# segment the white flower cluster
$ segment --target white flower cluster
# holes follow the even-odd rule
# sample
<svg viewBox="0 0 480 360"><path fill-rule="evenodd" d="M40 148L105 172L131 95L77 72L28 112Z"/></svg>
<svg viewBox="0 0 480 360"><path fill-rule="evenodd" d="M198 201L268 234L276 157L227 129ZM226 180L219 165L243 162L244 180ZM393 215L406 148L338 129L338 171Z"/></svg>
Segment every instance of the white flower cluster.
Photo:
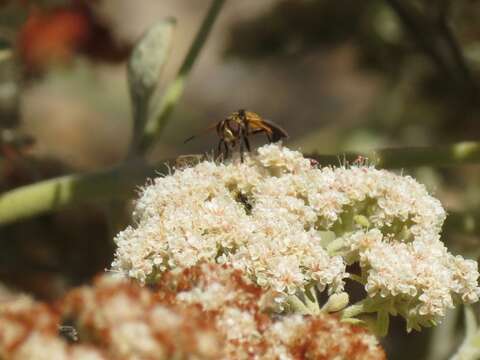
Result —
<svg viewBox="0 0 480 360"><path fill-rule="evenodd" d="M358 231L348 236L352 248L358 251L362 274L366 281L365 288L370 297L375 299L381 304L385 298L389 300L388 304L384 304L392 314L399 313L407 319L407 329L413 328L418 329L422 326L435 325L445 314L446 310L459 303L472 303L478 301L479 296L477 263L449 253L443 243L436 238L432 239L418 238L409 243L393 241L387 238L376 228L365 232Z"/></svg>
<svg viewBox="0 0 480 360"><path fill-rule="evenodd" d="M116 237L117 249L113 268L128 272L129 276L145 281L152 273L170 268L186 268L202 261L228 263L243 270L259 284L277 291L292 294L309 283L316 283L322 290L329 284L334 291L342 289L345 272L345 264L340 256L329 256L322 242L322 236L315 227L318 216L315 210L304 201L295 190L297 179L307 186L308 179L302 176L311 169L310 162L297 153L274 147L264 149L278 151L278 155L264 154L256 158L250 158L244 163L217 164L213 162L203 162L194 167L176 171L173 175L156 179L153 185L146 187L136 206L135 215L137 226L128 228ZM279 176L272 176L272 172L279 172Z"/></svg>
<svg viewBox="0 0 480 360"><path fill-rule="evenodd" d="M135 225L118 234L115 240L117 247L113 268L143 282L167 269L188 267L201 262L227 263L243 271L259 285L289 296L314 283L320 291L328 287L330 292L342 292L346 273L346 265L358 262L361 268L360 280L371 298L389 300L390 314L399 313L409 321L409 326L428 325L437 320L456 302L476 302L479 296L477 263L450 255L439 239L439 234L446 215L439 201L428 194L425 187L411 178L366 166L319 168L301 154L276 144L260 147L256 155L247 157L243 163L235 160L227 164L204 161L190 168L178 169L171 175L157 179L143 190L134 212Z"/></svg>

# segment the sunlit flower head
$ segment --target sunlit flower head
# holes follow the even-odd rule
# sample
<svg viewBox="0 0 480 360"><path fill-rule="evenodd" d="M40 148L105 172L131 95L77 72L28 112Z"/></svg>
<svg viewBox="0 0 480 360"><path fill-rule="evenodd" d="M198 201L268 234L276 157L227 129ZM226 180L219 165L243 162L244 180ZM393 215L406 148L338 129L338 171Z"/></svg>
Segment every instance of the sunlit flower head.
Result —
<svg viewBox="0 0 480 360"><path fill-rule="evenodd" d="M227 163L204 161L192 167L178 169L168 176L158 178L143 190L134 210L135 224L118 234L115 240L117 248L112 268L142 282L150 281L167 269L183 269L202 262L228 264L245 272L255 283L285 299L314 285L320 291L328 289L329 294L342 292L345 279L349 277L346 266L355 263L360 265L361 275L351 277L363 284L369 297L387 307L390 314L399 313L407 319L409 329L432 325L439 321L447 309L460 302L470 303L479 300L477 263L451 255L440 240L440 232L446 214L439 201L430 195L423 186L410 177L363 165L319 168L301 154L276 144L260 147L255 154L247 157L243 163L235 159Z"/></svg>

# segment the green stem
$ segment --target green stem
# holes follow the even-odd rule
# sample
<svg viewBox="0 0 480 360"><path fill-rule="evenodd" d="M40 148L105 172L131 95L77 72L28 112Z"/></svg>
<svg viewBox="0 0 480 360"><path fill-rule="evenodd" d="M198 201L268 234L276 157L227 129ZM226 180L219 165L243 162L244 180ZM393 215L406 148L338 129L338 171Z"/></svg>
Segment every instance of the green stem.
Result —
<svg viewBox="0 0 480 360"><path fill-rule="evenodd" d="M84 174L73 174L39 182L14 189L0 195L0 224L6 224L58 210L90 201L133 198L135 186L142 185L147 177L154 176L159 171L165 173L166 169L165 164L158 167L152 167L138 161L125 163L120 166L114 167L100 171Z"/></svg>
<svg viewBox="0 0 480 360"><path fill-rule="evenodd" d="M167 121L183 93L186 80L202 48L225 1L226 0L213 0L210 7L188 52L175 78L168 86L162 98L159 109L159 115L150 119L146 125L145 132L140 147L143 152L147 151L160 136L167 123Z"/></svg>
<svg viewBox="0 0 480 360"><path fill-rule="evenodd" d="M448 312L441 324L432 329L432 333L428 347L429 351L427 352L428 356L426 360L446 359L451 352L454 345L457 339L454 335L456 331L456 327L458 322L458 318L460 314L461 307L456 307Z"/></svg>
<svg viewBox="0 0 480 360"><path fill-rule="evenodd" d="M306 314L311 314L310 310L297 296L293 295L294 296L289 296L287 300L288 303L291 307L294 313L305 315Z"/></svg>
<svg viewBox="0 0 480 360"><path fill-rule="evenodd" d="M369 300L371 300L367 298L358 302L347 307L341 312L342 316L342 319L347 319L355 317L363 313L367 313L370 307Z"/></svg>
<svg viewBox="0 0 480 360"><path fill-rule="evenodd" d="M312 155L310 157L316 160L322 165L339 165L339 159L344 159L349 163L353 163L361 157L367 158L371 162L377 167L382 168L400 168L426 166L440 167L464 165L465 164L480 164L480 142L467 142L467 141L442 146L397 148L376 150L364 153L349 153L344 156L332 155Z"/></svg>
<svg viewBox="0 0 480 360"><path fill-rule="evenodd" d="M347 319L352 318L364 313L368 313L377 312L380 310L384 310L385 306L390 300L386 299L378 298L371 298L367 297L359 301L358 302L347 307L342 311L342 319Z"/></svg>
<svg viewBox="0 0 480 360"><path fill-rule="evenodd" d="M312 286L308 286L305 290L305 299L306 305L309 310L310 314L317 314L320 312L320 308L317 297L316 292L315 286L313 284Z"/></svg>
<svg viewBox="0 0 480 360"><path fill-rule="evenodd" d="M465 324L466 331L465 338L463 342L456 352L449 360L475 360L480 358L480 331L477 325L474 312L468 305L465 309Z"/></svg>
<svg viewBox="0 0 480 360"><path fill-rule="evenodd" d="M142 185L147 177L167 173L166 159L153 166L143 162L131 161L110 169L84 174L76 174L59 177L20 187L6 192L0 195L0 225L55 211L84 202L121 198L125 199L133 196L135 186ZM381 167L393 168L398 167L411 167L427 165L457 165L471 163L480 164L480 142L471 142L467 143L459 143L443 147L407 148L375 151ZM473 215L450 212L448 216L453 218L451 222L447 221L448 227L460 226L457 230L470 232L478 228L480 215ZM306 156L320 160L322 165L338 165L338 156Z"/></svg>

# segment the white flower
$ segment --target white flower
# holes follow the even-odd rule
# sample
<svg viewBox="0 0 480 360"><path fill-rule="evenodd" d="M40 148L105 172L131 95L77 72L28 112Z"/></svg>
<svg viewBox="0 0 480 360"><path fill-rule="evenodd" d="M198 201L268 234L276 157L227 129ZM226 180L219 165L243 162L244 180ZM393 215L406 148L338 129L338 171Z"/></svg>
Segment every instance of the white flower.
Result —
<svg viewBox="0 0 480 360"><path fill-rule="evenodd" d="M450 255L440 240L440 231L446 214L438 200L428 194L424 186L409 177L367 166L317 168L300 153L275 144L260 147L256 155L246 157L243 163L235 160L224 164L206 161L158 179L144 189L134 211L136 224L116 236L117 249L112 267L143 282L157 273L170 268L186 268L201 262L228 264L243 271L259 285L285 295L291 295L315 284L320 291L328 288L330 293L343 291L346 264L359 263L361 270L359 279L364 285L369 297L389 300L389 313L399 313L406 318L411 326L426 325L439 320L447 309L460 302L476 302L479 296L477 263Z"/></svg>

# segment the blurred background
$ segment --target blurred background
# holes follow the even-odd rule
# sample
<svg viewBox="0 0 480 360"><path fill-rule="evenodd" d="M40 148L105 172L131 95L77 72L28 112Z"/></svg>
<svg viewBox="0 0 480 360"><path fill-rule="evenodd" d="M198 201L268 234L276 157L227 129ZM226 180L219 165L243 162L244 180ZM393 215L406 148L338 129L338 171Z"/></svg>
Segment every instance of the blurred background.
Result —
<svg viewBox="0 0 480 360"><path fill-rule="evenodd" d="M284 127L291 135L286 145L307 153L341 154L347 151L364 151L387 147L434 146L469 140L480 140L480 0L243 0L226 2L188 79L184 93L176 107L161 138L148 155L149 162L172 159L180 155L210 151L217 144L214 133L184 145L184 139L240 108L252 110ZM127 84L126 62L136 40L154 21L173 16L177 21L171 54L159 81L158 96L174 77L210 4L209 0L94 0L0 0L0 190L5 192L24 185L67 174L99 170L123 162L126 158L132 131L132 113ZM40 299L55 299L73 286L87 282L97 273L109 267L114 251L112 236L129 223L129 201L90 201L53 213L0 225L0 281L10 288L31 293ZM445 227L444 240L452 252L476 259L479 255L480 183L479 164L449 168L416 167L402 170L425 184L453 215ZM406 335L402 321L396 321L384 342L390 359L437 359L430 348L431 331ZM448 323L453 331L448 348L462 339L461 322L454 313Z"/></svg>

